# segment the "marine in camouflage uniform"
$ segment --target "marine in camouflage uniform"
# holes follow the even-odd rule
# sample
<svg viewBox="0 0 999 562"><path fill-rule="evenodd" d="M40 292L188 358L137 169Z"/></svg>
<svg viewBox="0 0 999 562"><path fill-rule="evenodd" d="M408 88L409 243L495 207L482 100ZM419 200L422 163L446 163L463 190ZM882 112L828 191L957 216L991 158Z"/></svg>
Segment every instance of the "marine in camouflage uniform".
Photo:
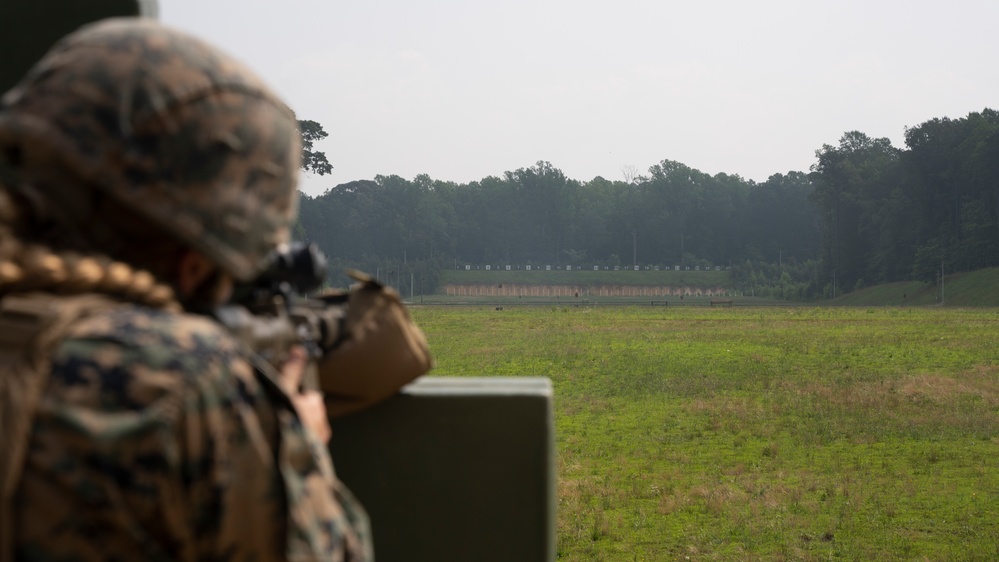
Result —
<svg viewBox="0 0 999 562"><path fill-rule="evenodd" d="M372 557L364 511L336 479L325 447L302 422L280 372L258 361L216 322L191 310L206 303L179 290L169 268L177 248L197 250L235 280L249 280L259 273L267 253L286 241L296 212L295 187L300 153L294 116L250 71L201 41L147 20L113 20L85 28L61 41L0 104L0 316L0 457L5 496L0 556L23 560L364 560Z"/></svg>

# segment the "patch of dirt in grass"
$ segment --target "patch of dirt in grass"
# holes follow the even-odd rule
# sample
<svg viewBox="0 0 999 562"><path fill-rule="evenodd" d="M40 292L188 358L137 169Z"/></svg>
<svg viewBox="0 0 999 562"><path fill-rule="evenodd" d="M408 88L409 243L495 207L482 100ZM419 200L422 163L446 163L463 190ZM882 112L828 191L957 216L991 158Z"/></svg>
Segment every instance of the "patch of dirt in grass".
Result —
<svg viewBox="0 0 999 562"><path fill-rule="evenodd" d="M978 396L990 406L999 406L999 368L982 366L961 376L947 376L932 374L918 374L902 381L898 388L900 395L915 401L926 401L940 403L948 403L967 395Z"/></svg>
<svg viewBox="0 0 999 562"><path fill-rule="evenodd" d="M872 409L878 410L896 405L898 401L897 387L893 384L881 381L875 382L859 382L848 384L812 381L800 386L797 392L802 395L809 395L822 400L833 406L842 408L861 409L867 410Z"/></svg>
<svg viewBox="0 0 999 562"><path fill-rule="evenodd" d="M983 367L957 374L915 373L892 380L808 382L797 387L789 386L784 388L793 395L797 395L804 405L821 413L821 418L829 421L834 432L851 436L858 442L870 442L883 438L885 434L898 431L914 436L926 436L944 429L974 434L988 433L999 426L999 415L995 412L999 402L999 370L993 367Z"/></svg>

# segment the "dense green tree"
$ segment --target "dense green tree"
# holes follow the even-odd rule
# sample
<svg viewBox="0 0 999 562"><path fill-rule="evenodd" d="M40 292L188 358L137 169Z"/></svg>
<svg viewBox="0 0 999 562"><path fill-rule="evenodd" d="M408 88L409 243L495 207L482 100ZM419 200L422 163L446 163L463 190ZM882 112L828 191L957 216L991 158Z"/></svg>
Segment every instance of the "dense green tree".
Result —
<svg viewBox="0 0 999 562"><path fill-rule="evenodd" d="M746 228L748 235L745 254L748 259L777 263L792 259L803 261L817 258L819 254L819 219L815 205L809 200L815 187L809 176L801 172L790 172L786 174L774 174L761 184L751 186L747 197L749 223Z"/></svg>
<svg viewBox="0 0 999 562"><path fill-rule="evenodd" d="M302 169L308 172L312 172L322 176L332 172L333 167L329 162L323 152L314 149L314 143L327 137L329 135L318 122L310 120L298 120L299 131L301 136L302 152Z"/></svg>
<svg viewBox="0 0 999 562"><path fill-rule="evenodd" d="M843 135L837 147L826 145L816 152L817 162L812 168L816 186L812 197L823 212L825 242L822 255L825 275L837 292L846 292L884 279L873 279L869 276L872 254L877 252L880 240L879 203L891 189L893 176L897 172L895 165L899 158L899 152L887 138L874 139L860 132L852 131Z"/></svg>
<svg viewBox="0 0 999 562"><path fill-rule="evenodd" d="M914 196L920 212L920 254L925 258L919 262L925 264L934 251L936 264L945 263L948 270L963 270L999 265L999 112L987 109L979 113L972 113L961 119L934 119L906 130L906 143L909 149L906 159L915 189ZM934 274L922 265L914 273L925 278Z"/></svg>

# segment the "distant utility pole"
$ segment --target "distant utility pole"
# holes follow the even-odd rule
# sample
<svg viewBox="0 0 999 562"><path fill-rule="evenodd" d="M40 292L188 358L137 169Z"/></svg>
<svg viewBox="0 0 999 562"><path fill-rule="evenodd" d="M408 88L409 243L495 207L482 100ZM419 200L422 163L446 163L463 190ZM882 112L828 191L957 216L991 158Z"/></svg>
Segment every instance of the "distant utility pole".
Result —
<svg viewBox="0 0 999 562"><path fill-rule="evenodd" d="M941 270L940 268L941 276L940 286L941 288L941 293L940 304L943 305L945 301L945 297L944 280L945 280L944 263L942 259L941 264Z"/></svg>
<svg viewBox="0 0 999 562"><path fill-rule="evenodd" d="M637 230L633 228L633 260L632 265L638 265L637 258Z"/></svg>

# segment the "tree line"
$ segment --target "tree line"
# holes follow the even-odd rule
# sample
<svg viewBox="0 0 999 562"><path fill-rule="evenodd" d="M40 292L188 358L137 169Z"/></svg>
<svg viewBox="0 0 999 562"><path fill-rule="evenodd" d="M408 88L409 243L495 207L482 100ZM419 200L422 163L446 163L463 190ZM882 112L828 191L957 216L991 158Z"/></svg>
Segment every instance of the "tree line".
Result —
<svg viewBox="0 0 999 562"><path fill-rule="evenodd" d="M627 182L595 178L587 183L571 179L549 163L541 161L532 166L467 184L439 181L422 174L411 181L395 175L342 184L314 198L302 197L299 236L315 242L336 262L375 271L414 270L434 287L439 269L474 264L610 265L729 265L746 260L772 261L814 258L819 247L817 214L808 199L813 187L806 173L777 174L762 184L723 174L711 176L674 161L664 161L648 169L650 174Z"/></svg>
<svg viewBox="0 0 999 562"><path fill-rule="evenodd" d="M959 119L936 118L905 130L905 149L895 148L887 138L871 138L860 132L847 132L836 146L824 145L818 152L811 176L814 182L814 201L821 218L822 240L820 260L825 292L844 292L878 283L915 279L934 281L942 270L949 273L999 266L999 112L987 108Z"/></svg>
<svg viewBox="0 0 999 562"><path fill-rule="evenodd" d="M341 184L316 197L302 196L298 237L316 242L330 256L335 270L342 265L393 274L404 290L434 290L440 270L465 264L638 265L732 265L734 282L747 286L782 287L776 294L797 298L848 291L874 283L916 278L931 280L942 264L948 272L998 265L999 251L999 114L988 109L961 119L935 119L906 130L906 149L894 148L887 139L873 139L859 132L847 132L836 146L826 145L816 151L817 163L807 172L777 173L762 183L723 173L710 175L670 159L657 163L644 174L626 174L622 181L597 177L585 182L571 179L548 161L462 185L421 175L409 180L393 175Z"/></svg>

